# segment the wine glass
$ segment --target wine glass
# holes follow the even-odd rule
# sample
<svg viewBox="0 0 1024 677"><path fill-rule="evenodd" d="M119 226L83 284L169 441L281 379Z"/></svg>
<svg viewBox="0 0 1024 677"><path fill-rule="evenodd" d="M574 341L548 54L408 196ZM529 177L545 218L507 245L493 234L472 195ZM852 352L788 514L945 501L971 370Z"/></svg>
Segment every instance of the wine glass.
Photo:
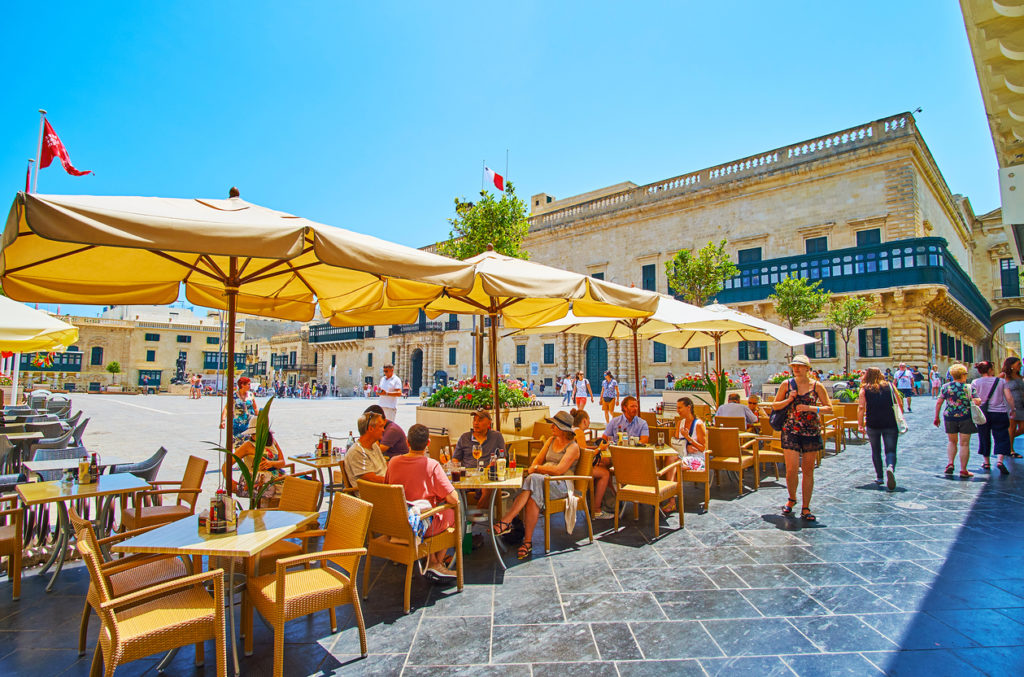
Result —
<svg viewBox="0 0 1024 677"><path fill-rule="evenodd" d="M478 474L480 471L481 465L482 449L481 444L477 443L473 445L472 451L472 455L476 463L476 467Z"/></svg>

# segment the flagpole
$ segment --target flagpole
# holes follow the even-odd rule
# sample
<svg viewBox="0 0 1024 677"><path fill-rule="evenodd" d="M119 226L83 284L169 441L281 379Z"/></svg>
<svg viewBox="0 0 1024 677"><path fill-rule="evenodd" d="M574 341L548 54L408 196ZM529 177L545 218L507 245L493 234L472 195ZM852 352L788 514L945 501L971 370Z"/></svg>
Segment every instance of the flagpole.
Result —
<svg viewBox="0 0 1024 677"><path fill-rule="evenodd" d="M46 111L45 109L39 109L40 117L39 133L38 140L36 161L35 168L35 174L32 192L38 192L38 176L43 140Z"/></svg>
<svg viewBox="0 0 1024 677"><path fill-rule="evenodd" d="M504 177L505 182L509 181L509 174L508 170L509 162L509 149L506 149L506 165L505 167L506 173Z"/></svg>
<svg viewBox="0 0 1024 677"><path fill-rule="evenodd" d="M481 191L485 191L486 169L485 160L482 160L481 179Z"/></svg>
<svg viewBox="0 0 1024 677"><path fill-rule="evenodd" d="M26 193L31 192L31 179L32 173L33 163L35 163L35 159L29 158L27 161L26 184Z"/></svg>

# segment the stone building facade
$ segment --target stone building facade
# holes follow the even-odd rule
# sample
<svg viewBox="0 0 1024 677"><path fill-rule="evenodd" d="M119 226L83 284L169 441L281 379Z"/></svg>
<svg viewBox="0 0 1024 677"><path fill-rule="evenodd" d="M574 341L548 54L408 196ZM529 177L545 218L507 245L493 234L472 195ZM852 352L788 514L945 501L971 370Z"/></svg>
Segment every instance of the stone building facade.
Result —
<svg viewBox="0 0 1024 677"><path fill-rule="evenodd" d="M531 199L530 231L523 245L534 261L670 294L664 265L682 248L696 249L725 237L741 271L718 296L717 301L775 322L781 321L768 298L781 276L795 274L819 280L838 297L855 295L873 301L877 313L853 338L849 346L853 368L895 365L902 361L924 368L933 363L943 370L953 361L1004 357L1009 351L1001 333L1000 304L1018 305L1002 282L1006 236L996 212L975 216L968 200L951 192L909 112L643 186L627 182L561 200L542 192ZM345 388L380 375L380 356L396 361L398 375L413 385L473 373L472 318L461 316L392 327L360 328L311 327L310 339L320 356L318 374ZM549 383L565 372L583 370L595 382L608 367L624 385L633 381L631 344L594 338L554 335L502 338L499 345L500 368L514 375ZM722 362L731 371L745 366L759 382L785 366L785 346L754 343L722 346ZM657 387L669 371L679 375L700 369L699 352L642 343L640 371ZM797 328L823 339L809 350L816 365L828 371L843 368L843 343L821 319Z"/></svg>

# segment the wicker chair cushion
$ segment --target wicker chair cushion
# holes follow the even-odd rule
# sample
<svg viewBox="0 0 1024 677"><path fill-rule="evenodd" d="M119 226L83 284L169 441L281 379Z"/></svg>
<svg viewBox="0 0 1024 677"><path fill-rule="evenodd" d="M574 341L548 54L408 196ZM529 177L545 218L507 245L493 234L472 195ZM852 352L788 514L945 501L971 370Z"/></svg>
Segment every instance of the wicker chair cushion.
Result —
<svg viewBox="0 0 1024 677"><path fill-rule="evenodd" d="M626 496L641 496L652 497L656 494L654 487L638 485L631 485L628 484L619 486L619 491L620 497L624 500L629 500ZM676 493L677 487L677 482L666 480L658 480L658 495L666 497Z"/></svg>
<svg viewBox="0 0 1024 677"><path fill-rule="evenodd" d="M191 506L185 505L163 505L143 508L140 520L137 508L126 508L123 513L123 520L130 530L156 524L161 524L177 520L190 515L193 513Z"/></svg>
<svg viewBox="0 0 1024 677"><path fill-rule="evenodd" d="M316 610L348 604L352 602L351 583L345 575L333 569L322 567L315 567L307 570L292 570L287 573L285 587L285 598L284 621L310 614ZM256 608L266 619L274 618L277 580L276 573L263 576L250 580L252 599Z"/></svg>
<svg viewBox="0 0 1024 677"><path fill-rule="evenodd" d="M159 598L124 610L117 613L119 638L130 645L133 639L142 639L139 646L126 652L125 662L182 645L182 636L204 636L210 633L209 626L214 622L215 612L213 598L198 585L186 590ZM154 635L153 628L166 628L158 635ZM162 645L161 639L166 639L167 643ZM105 627L100 635L106 635Z"/></svg>

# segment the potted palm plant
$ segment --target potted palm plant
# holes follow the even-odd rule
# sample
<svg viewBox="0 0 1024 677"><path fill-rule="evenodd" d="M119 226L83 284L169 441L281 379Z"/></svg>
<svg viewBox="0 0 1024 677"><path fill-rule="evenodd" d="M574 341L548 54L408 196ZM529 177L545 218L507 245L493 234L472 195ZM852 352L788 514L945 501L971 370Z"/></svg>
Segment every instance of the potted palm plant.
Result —
<svg viewBox="0 0 1024 677"><path fill-rule="evenodd" d="M250 464L242 457L222 447L217 447L218 451L222 451L226 454L230 454L233 464L238 466L240 476L239 485L248 497L250 510L259 509L260 502L267 490L280 481L280 478L274 478L260 472L260 466L264 458L266 449L270 443L269 414L274 397L273 396L259 412L256 419L255 433L252 440L254 448Z"/></svg>

